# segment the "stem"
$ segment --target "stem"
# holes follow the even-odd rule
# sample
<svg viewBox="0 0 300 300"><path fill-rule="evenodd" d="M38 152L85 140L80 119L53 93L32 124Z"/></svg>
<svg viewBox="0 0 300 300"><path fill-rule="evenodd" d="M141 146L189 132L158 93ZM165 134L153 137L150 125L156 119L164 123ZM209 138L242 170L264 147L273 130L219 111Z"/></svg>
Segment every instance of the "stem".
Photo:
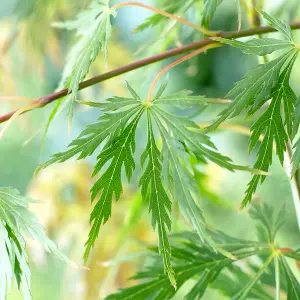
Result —
<svg viewBox="0 0 300 300"><path fill-rule="evenodd" d="M290 181L291 188L293 199L297 221L299 229L300 231L300 184L298 179L299 173L298 169L295 174ZM290 177L292 168L292 160L293 152L291 142L286 143L287 149L287 154L285 158L286 164L285 169L288 176Z"/></svg>
<svg viewBox="0 0 300 300"><path fill-rule="evenodd" d="M276 290L275 288L276 292L275 297L276 300L280 300L280 276L279 261L278 261L279 259L277 255L274 256L275 272L275 280Z"/></svg>
<svg viewBox="0 0 300 300"><path fill-rule="evenodd" d="M147 99L148 104L150 101L151 103L153 91L156 85L156 84L162 75L166 73L167 71L183 62L184 62L195 56L208 50L214 48L221 47L220 43L215 43L203 47L179 59L173 62L162 69L155 78L152 83L150 87Z"/></svg>
<svg viewBox="0 0 300 300"><path fill-rule="evenodd" d="M131 2L125 2L114 5L112 8L117 9L122 7L131 6L136 6L144 8L149 10L153 12L164 16L171 19L175 20L192 28L203 33L208 36L215 36L218 34L215 32L213 32L206 29L193 23L192 23L185 19L174 15L167 12L148 5L141 3L137 2L133 2L129 1Z"/></svg>
<svg viewBox="0 0 300 300"><path fill-rule="evenodd" d="M181 46L153 56L143 59L105 73L91 78L87 80L82 82L79 86L80 90L126 73L165 59L172 57L194 50L201 48L207 45L215 43L216 42L209 38ZM221 32L217 35L220 37L227 38L236 38L252 36L254 35L275 32L277 31L274 28L269 26L262 26L264 27L259 27L242 30L241 31ZM36 99L33 103L40 103L39 107L43 107L56 100L60 99L68 94L68 89L64 89L59 91ZM4 115L0 116L0 123L3 123L9 120L16 111L12 111ZM295 22L290 24L290 26L293 30L300 29L300 22Z"/></svg>

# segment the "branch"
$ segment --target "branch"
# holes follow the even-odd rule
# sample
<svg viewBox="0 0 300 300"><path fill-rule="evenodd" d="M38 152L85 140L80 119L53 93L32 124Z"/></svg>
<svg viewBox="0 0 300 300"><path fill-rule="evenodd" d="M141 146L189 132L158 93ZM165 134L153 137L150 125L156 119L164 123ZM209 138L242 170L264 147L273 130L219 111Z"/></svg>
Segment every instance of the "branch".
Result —
<svg viewBox="0 0 300 300"><path fill-rule="evenodd" d="M143 59L113 70L109 72L99 75L87 80L82 82L79 86L79 90L84 89L91 86L126 73L168 58L176 56L190 51L199 49L216 42L206 37L206 39L188 44L182 46L147 58ZM221 32L217 35L220 37L227 38L238 38L251 36L259 34L269 33L276 32L275 28L268 26L264 26L237 31L225 32ZM59 91L39 98L34 101L33 104L39 104L38 107L43 107L50 103L63 97L68 94L68 89L64 89ZM10 119L17 110L8 113L4 115L0 116L0 123L3 123ZM290 24L291 29L300 29L300 22L294 22Z"/></svg>
<svg viewBox="0 0 300 300"><path fill-rule="evenodd" d="M117 9L122 7L135 6L144 8L149 10L155 13L166 17L174 20L183 24L184 24L201 32L208 36L216 36L218 32L213 32L206 29L202 27L190 22L187 20L169 13L165 11L159 9L142 3L136 2L122 2L111 7Z"/></svg>

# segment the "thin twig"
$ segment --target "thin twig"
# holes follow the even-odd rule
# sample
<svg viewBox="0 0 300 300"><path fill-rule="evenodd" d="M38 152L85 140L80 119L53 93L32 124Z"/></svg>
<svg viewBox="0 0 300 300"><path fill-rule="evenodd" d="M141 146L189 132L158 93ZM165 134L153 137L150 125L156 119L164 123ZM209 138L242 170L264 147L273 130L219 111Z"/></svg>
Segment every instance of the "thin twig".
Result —
<svg viewBox="0 0 300 300"><path fill-rule="evenodd" d="M103 74L99 75L87 80L82 82L79 86L80 90L91 86L126 73L165 59L172 57L191 51L201 48L210 44L215 43L212 39L206 37L206 39L188 44L182 46L138 61L132 63ZM275 28L268 26L261 27L251 28L239 31L221 32L217 35L224 38L235 38L246 37L255 35L260 34L276 32ZM34 101L36 103L40 103L39 107L45 106L52 102L61 98L68 94L68 89L64 89L59 91L39 98ZM0 116L0 123L3 123L9 120L16 111L12 111L4 115ZM290 24L291 28L295 30L300 28L300 22L295 22Z"/></svg>
<svg viewBox="0 0 300 300"><path fill-rule="evenodd" d="M206 51L210 49L219 47L222 45L219 43L214 43L201 48L173 62L162 69L157 75L153 81L150 87L147 99L148 104L150 102L151 102L154 89L158 81L161 77L164 74L172 68L180 64L185 61L186 61L197 55Z"/></svg>
<svg viewBox="0 0 300 300"><path fill-rule="evenodd" d="M114 5L112 8L117 9L122 7L131 6L136 6L144 8L153 12L164 16L170 19L172 19L176 21L186 25L194 29L203 33L208 36L216 36L218 32L213 32L206 29L196 24L192 23L185 19L154 7L142 3L136 2L125 2Z"/></svg>

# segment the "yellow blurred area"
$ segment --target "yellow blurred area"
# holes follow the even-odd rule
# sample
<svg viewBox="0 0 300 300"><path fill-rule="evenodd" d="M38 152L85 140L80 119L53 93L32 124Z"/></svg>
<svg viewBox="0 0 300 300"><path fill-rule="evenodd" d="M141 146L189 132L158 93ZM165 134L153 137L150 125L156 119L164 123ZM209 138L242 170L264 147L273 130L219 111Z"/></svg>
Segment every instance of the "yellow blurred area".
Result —
<svg viewBox="0 0 300 300"><path fill-rule="evenodd" d="M67 299L71 296L75 299L101 299L121 286L126 286L133 283L129 282L128 278L134 275L137 270L137 266L144 261L145 257L136 258L139 252L144 249L142 244L156 243L156 237L147 218L141 217L147 212L144 208L139 195L128 187L124 186L124 192L120 200L112 206L113 216L103 227L91 256L85 268L81 259L84 249L84 245L89 229L88 217L91 209L89 190L93 183L90 177L92 167L85 162L76 162L51 166L33 179L28 189L28 196L34 199L43 199L35 203L31 204L30 208L37 216L47 231L48 236L56 241L60 249L68 252L68 257L78 265L78 270L67 264L64 276L66 281L73 283L64 287L63 299ZM46 258L45 254L39 252L43 250L37 244L30 241L33 262L38 266L44 266ZM78 290L73 287L80 286L82 291L78 295ZM129 259L134 254L135 259Z"/></svg>

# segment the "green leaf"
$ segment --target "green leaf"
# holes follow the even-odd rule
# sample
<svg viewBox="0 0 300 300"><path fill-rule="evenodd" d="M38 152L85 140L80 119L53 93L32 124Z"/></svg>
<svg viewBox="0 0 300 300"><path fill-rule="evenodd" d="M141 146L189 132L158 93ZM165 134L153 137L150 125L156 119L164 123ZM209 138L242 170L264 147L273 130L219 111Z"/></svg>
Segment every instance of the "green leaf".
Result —
<svg viewBox="0 0 300 300"><path fill-rule="evenodd" d="M167 276L163 274L163 270L155 262L153 267L148 267L145 271L137 273L138 274L132 278L138 280L142 280L143 282L132 287L122 289L117 293L106 298L107 300L136 299L143 299L147 300L154 299L159 299L163 300L172 299L185 282L191 279L195 279L196 283L186 296L186 299L197 299L201 297L206 290L207 286L212 284L218 277L221 271L230 267L234 261L227 257L212 250L211 246L201 242L197 235L192 232L187 232L174 235L179 241L176 246L172 246L172 258L174 262L174 270L177 283L177 290L174 289L168 280ZM246 249L253 243L239 240L238 244L236 239L227 236L220 232L212 232L215 239L222 244L226 243L226 249L236 249L233 253L237 260L261 253L269 253L270 249L260 250L260 246L257 243L256 250Z"/></svg>
<svg viewBox="0 0 300 300"><path fill-rule="evenodd" d="M252 126L251 129L252 133L250 139L249 148L250 152L258 142L260 137L264 132L264 136L257 154L257 160L254 166L254 168L267 172L272 163L273 149L273 141L276 145L276 153L282 165L283 164L284 156L286 149L286 143L288 140L288 136L285 129L281 114L282 101L285 107L285 122L287 125L287 130L290 136L292 135L292 123L291 123L293 111L293 104L297 98L289 85L289 80L292 68L298 53L294 52L293 58L288 61L287 65L281 74L278 82L272 92L272 99L270 104L267 109ZM262 175L254 175L249 184L243 201L242 206L246 206L251 201L252 196L255 192L260 181L263 182L266 176Z"/></svg>
<svg viewBox="0 0 300 300"><path fill-rule="evenodd" d="M138 111L141 107L141 102L138 101L132 98L126 98L114 97L108 99L106 102L93 104L85 102L83 103L93 106L97 106L105 113L97 119L99 122L87 126L76 139L69 144L70 149L64 152L56 153L53 158L38 167L36 173L54 163L60 163L79 155L78 159L82 159L93 154L98 147L108 138L112 140L119 135L128 122Z"/></svg>
<svg viewBox="0 0 300 300"><path fill-rule="evenodd" d="M191 120L173 115L160 108L161 105L165 106L174 100L176 105L188 107L192 104L207 103L203 97L191 96L185 91L168 96L161 97L166 86L160 88L153 102L149 105L141 102L137 93L128 84L128 89L133 98L113 97L102 103L92 102L80 102L84 104L98 108L103 112L97 123L87 126L77 138L71 142L67 151L55 154L52 158L37 169L40 170L56 162L63 162L73 157L84 158L91 155L100 148L93 176L101 172L101 176L95 183L91 190L91 198L93 202L101 192L90 218L92 226L86 246L84 258L87 259L98 235L101 225L107 222L111 214L111 208L113 196L118 200L122 192L122 183L121 176L124 165L125 172L129 181L135 168L135 162L133 156L135 149L135 131L142 115L146 108L148 112L148 141L144 152L141 157L142 165L148 161L139 184L141 188L143 198L149 201L153 227L158 230L159 240L159 248L162 255L166 271L173 285L175 285L174 273L171 264L171 255L167 232L171 230L171 222L170 217L171 203L170 194L178 201L183 214L193 225L201 238L214 247L214 242L209 236L202 213L197 203L199 193L197 184L189 170L183 163L192 155L201 163L205 163L210 160L232 171L237 169L241 170L254 171L249 168L233 164L230 159L217 152L214 145L206 134ZM155 118L163 141L163 151L158 150L154 138L151 118ZM165 166L162 171L162 161Z"/></svg>
<svg viewBox="0 0 300 300"><path fill-rule="evenodd" d="M226 44L227 44L233 47L238 48L246 54L250 55L254 55L265 56L265 55L273 53L273 52L281 49L290 48L294 47L294 46L291 42L284 40L279 40L271 38L252 39L248 41L244 42L232 39L226 39L218 37L213 37L212 39L221 43Z"/></svg>
<svg viewBox="0 0 300 300"><path fill-rule="evenodd" d="M224 0L205 0L205 1L202 18L202 25L207 26L208 26L213 18L214 15L217 8L223 1Z"/></svg>
<svg viewBox="0 0 300 300"><path fill-rule="evenodd" d="M286 261L283 257L280 257L280 265L283 267L287 283L287 300L299 300L300 298L300 285L294 274L292 272Z"/></svg>
<svg viewBox="0 0 300 300"><path fill-rule="evenodd" d="M91 63L97 58L99 51L103 52L105 59L107 55L107 45L111 35L111 27L110 16L116 16L116 11L109 7L110 0L103 0L101 1L94 1L89 8L78 15L76 20L63 23L57 23L53 26L70 30L76 30L77 34L80 38L76 45L72 49L68 57L67 63L64 70L61 82L61 85L63 85L69 89L69 94L64 101L68 101L70 103L69 110L70 119L72 118L74 102L77 98L80 83L86 76L89 70Z"/></svg>
<svg viewBox="0 0 300 300"><path fill-rule="evenodd" d="M235 117L241 114L242 111L248 109L248 115L252 114L260 108L265 102L271 98L272 92L278 81L281 69L289 58L295 54L295 50L292 50L265 64L261 64L255 67L247 73L241 81L237 82L234 88L227 95L228 98L233 98L233 102L219 114L219 119L206 129L209 130L214 130L223 122L227 119Z"/></svg>
<svg viewBox="0 0 300 300"><path fill-rule="evenodd" d="M205 163L209 160L230 171L239 170L251 171L255 173L256 171L248 167L235 165L231 161L231 159L211 149L216 149L215 145L211 141L207 135L192 121L184 117L180 117L173 115L162 109L154 102L151 110L155 112L158 118L165 123L169 134L182 143L186 146L189 150L197 159L200 163Z"/></svg>
<svg viewBox="0 0 300 300"><path fill-rule="evenodd" d="M113 97L102 103L85 102L84 104L99 107L104 113L95 124L88 125L75 140L70 143L69 150L55 154L50 160L38 167L37 172L57 162L64 162L69 159L77 156L79 160L91 155L99 148L103 146L101 153L97 156L97 163L94 169L93 175L98 174L108 162L110 164L95 183L91 190L91 198L93 202L101 191L101 195L91 214L90 221L93 224L90 232L85 251L84 258L87 259L98 235L101 225L106 223L111 214L111 207L113 195L118 200L122 191L122 185L121 176L123 164L129 181L135 166L133 155L135 148L135 130L144 109L141 102L137 98L135 93L135 98L127 98ZM133 93L132 88L128 85L129 92Z"/></svg>
<svg viewBox="0 0 300 300"><path fill-rule="evenodd" d="M126 289L121 289L119 293L111 295L105 299L107 300L136 299L159 299L163 300L172 298L183 284L190 279L199 274L205 273L211 269L211 273L218 274L223 268L232 263L230 259L214 252L201 251L201 249L186 249L176 248L177 252L191 251L190 255L197 253L196 259L177 266L174 270L177 282L178 289L176 291L169 282L167 276L162 274L159 268L149 268L144 272L139 273L133 279L148 279L148 281Z"/></svg>
<svg viewBox="0 0 300 300"><path fill-rule="evenodd" d="M92 225L86 245L86 250L84 255L84 259L87 260L91 250L94 245L95 241L98 236L101 225L106 223L111 215L112 198L114 194L117 202L122 192L122 180L121 176L123 164L128 181L130 181L133 172L135 168L135 164L133 156L135 149L135 134L136 128L144 109L140 108L133 120L125 127L118 137L115 137L104 149L97 158L97 163L94 168L93 176L99 173L108 162L110 163L106 170L101 174L100 178L96 181L91 190L91 200L94 201L101 191L101 195L90 216L90 222Z"/></svg>
<svg viewBox="0 0 300 300"><path fill-rule="evenodd" d="M284 35L285 38L291 42L293 42L292 34L291 29L288 23L277 19L263 11L261 11L262 16L269 22L269 24L277 30Z"/></svg>
<svg viewBox="0 0 300 300"><path fill-rule="evenodd" d="M56 256L65 261L67 260L65 256L61 254L54 243L45 235L45 231L38 221L34 214L28 210L28 204L34 200L32 200L21 196L18 191L12 188L0 188L0 274L0 299L6 299L7 294L10 290L12 280L14 275L19 289L22 291L24 299L29 300L31 299L30 290L30 280L31 276L26 253L26 244L24 238L25 235L30 235L42 245L47 252L55 254Z"/></svg>
<svg viewBox="0 0 300 300"><path fill-rule="evenodd" d="M206 231L207 227L201 210L197 204L199 193L197 185L192 175L183 164L186 154L181 143L171 138L171 133L169 133L159 120L159 116L154 112L153 115L155 119L161 135L163 144L162 152L164 169L164 177L168 191L172 194L174 199L178 201L180 210L184 217L193 224L193 226L201 239L206 241L214 247L214 244L211 238Z"/></svg>
<svg viewBox="0 0 300 300"><path fill-rule="evenodd" d="M141 186L142 196L145 199L149 201L149 209L152 213L152 225L154 229L157 228L159 239L159 248L160 252L163 257L164 265L165 270L173 286L176 287L176 280L174 276L174 272L171 265L171 251L167 232L171 230L171 221L170 217L171 207L171 201L168 196L163 185L161 173L162 166L161 165L161 155L156 145L153 132L150 115L148 110L148 142L146 148L141 157L141 164L144 165L147 158L148 162L140 181L139 185Z"/></svg>

